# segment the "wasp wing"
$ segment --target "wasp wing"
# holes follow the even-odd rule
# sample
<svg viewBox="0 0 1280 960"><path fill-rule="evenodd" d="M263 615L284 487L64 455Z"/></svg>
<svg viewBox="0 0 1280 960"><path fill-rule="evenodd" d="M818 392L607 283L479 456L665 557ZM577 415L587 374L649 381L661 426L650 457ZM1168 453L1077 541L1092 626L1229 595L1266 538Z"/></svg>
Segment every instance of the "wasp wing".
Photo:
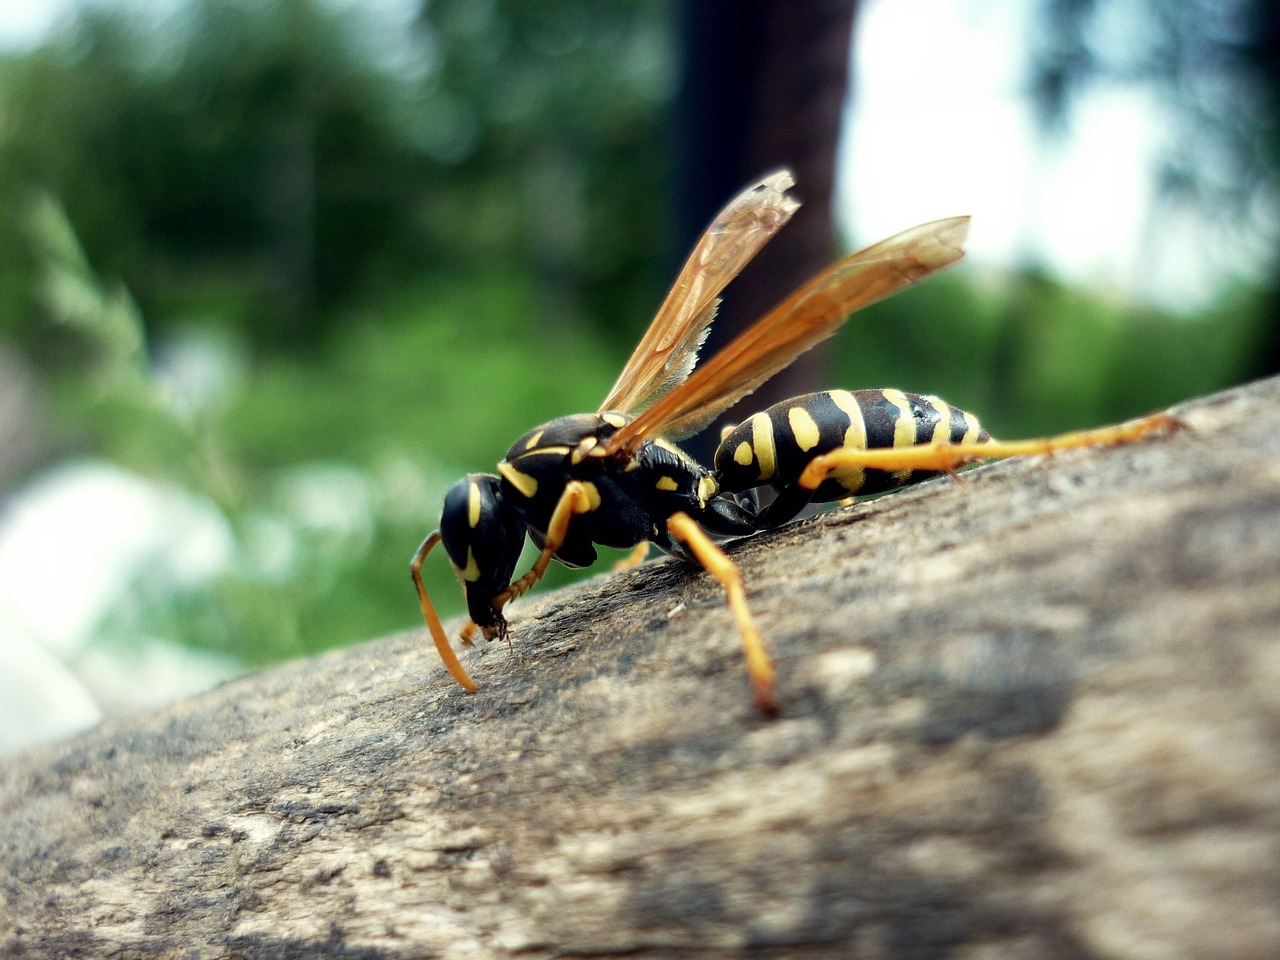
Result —
<svg viewBox="0 0 1280 960"><path fill-rule="evenodd" d="M919 225L842 259L798 289L702 366L610 437L597 455L615 455L632 451L645 439L660 436L678 438L696 432L784 368L799 355L834 333L853 312L869 305L961 259L969 225L969 217L957 217Z"/></svg>
<svg viewBox="0 0 1280 960"><path fill-rule="evenodd" d="M698 351L715 316L719 294L799 208L799 203L785 194L795 183L789 171L781 170L767 176L737 196L716 217L698 241L654 319L599 409L631 412L640 411L687 378L696 364Z"/></svg>

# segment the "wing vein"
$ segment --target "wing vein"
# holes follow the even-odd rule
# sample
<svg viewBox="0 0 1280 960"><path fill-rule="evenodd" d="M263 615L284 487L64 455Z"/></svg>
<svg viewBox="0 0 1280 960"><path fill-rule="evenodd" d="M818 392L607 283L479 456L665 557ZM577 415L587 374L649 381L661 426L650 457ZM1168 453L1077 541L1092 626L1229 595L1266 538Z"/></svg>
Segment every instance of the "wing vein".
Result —
<svg viewBox="0 0 1280 960"><path fill-rule="evenodd" d="M786 193L795 184L790 172L783 170L770 174L740 194L719 213L699 239L658 312L598 410L633 413L644 409L689 377L697 361L697 355L716 313L719 294L799 208L799 203Z"/></svg>
<svg viewBox="0 0 1280 960"><path fill-rule="evenodd" d="M851 314L962 259L970 218L956 217L918 225L841 260L798 289L717 354L660 397L611 437L600 454L611 455L632 451L644 439L659 436L677 438L694 433L795 360L797 356L833 334Z"/></svg>

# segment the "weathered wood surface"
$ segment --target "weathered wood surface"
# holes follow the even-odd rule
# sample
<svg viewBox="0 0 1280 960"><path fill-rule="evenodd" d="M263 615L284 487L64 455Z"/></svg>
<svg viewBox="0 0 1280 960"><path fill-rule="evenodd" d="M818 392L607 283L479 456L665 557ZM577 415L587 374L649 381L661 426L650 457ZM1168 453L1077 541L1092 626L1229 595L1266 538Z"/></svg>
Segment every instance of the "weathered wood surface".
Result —
<svg viewBox="0 0 1280 960"><path fill-rule="evenodd" d="M7 760L0 778L0 955L8 957L579 957L1260 958L1280 956L1280 381L1268 381L1184 407L1187 431L1134 446L1010 462L810 520L733 548L778 661L786 708L772 723L753 714L732 623L712 580L668 561L525 601L514 616L517 662L500 643L468 655L482 692L467 696L445 676L422 630L270 671L151 715L114 722L69 744Z"/></svg>

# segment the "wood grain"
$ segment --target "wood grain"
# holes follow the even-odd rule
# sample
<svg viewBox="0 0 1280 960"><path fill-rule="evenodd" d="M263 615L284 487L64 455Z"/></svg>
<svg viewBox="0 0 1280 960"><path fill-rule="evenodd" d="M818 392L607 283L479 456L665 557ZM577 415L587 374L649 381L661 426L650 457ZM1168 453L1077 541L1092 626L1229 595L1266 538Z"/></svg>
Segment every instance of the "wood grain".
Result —
<svg viewBox="0 0 1280 960"><path fill-rule="evenodd" d="M863 957L1280 958L1280 380L1265 381L1179 408L1188 429L1138 445L1010 462L818 517L735 545L754 609L779 663L784 714L770 723L753 713L732 621L712 580L669 560L523 601L513 614L515 658L499 643L467 655L481 692L468 696L444 674L422 630L269 671L153 714L115 721L68 744L7 759L0 774L0 955L18 957Z"/></svg>

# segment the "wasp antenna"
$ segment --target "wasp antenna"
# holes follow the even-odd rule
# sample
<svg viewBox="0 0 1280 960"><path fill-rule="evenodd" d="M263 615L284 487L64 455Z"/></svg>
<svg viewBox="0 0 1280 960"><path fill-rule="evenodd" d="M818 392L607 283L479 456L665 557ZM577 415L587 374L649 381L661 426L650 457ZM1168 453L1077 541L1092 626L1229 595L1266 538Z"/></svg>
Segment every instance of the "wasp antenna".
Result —
<svg viewBox="0 0 1280 960"><path fill-rule="evenodd" d="M446 633L426 590L421 574L421 568L428 554L441 540L441 533L437 530L425 539L415 554L411 563L411 575L419 598L421 610L440 656L446 668L453 678L468 692L476 692L478 688L461 663L448 640Z"/></svg>

